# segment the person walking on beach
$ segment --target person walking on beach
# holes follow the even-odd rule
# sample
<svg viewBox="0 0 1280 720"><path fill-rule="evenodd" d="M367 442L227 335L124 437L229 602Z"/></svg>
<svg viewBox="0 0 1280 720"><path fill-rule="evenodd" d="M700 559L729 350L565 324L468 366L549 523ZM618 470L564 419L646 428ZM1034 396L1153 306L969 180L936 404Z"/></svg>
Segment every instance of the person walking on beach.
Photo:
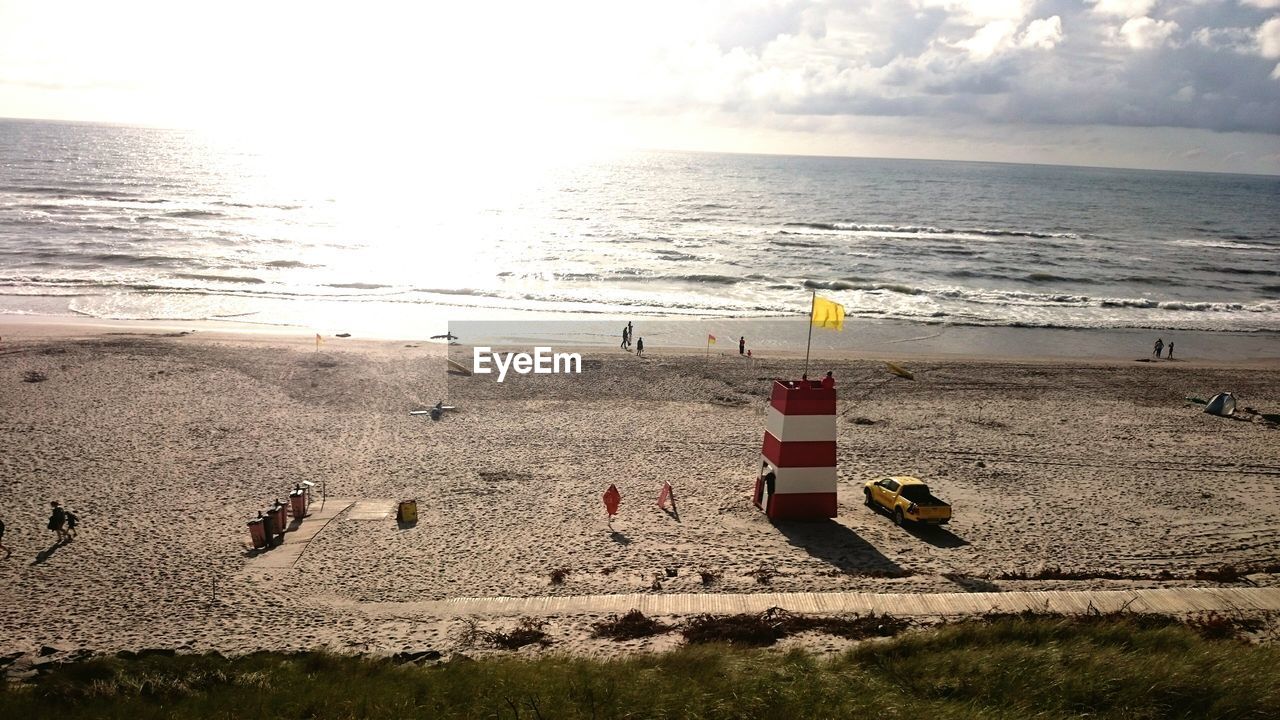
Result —
<svg viewBox="0 0 1280 720"><path fill-rule="evenodd" d="M2 550L6 553L5 558L6 560L12 555L12 551L3 544L3 538L5 530L5 526L4 522L0 519L0 550Z"/></svg>
<svg viewBox="0 0 1280 720"><path fill-rule="evenodd" d="M51 501L52 511L47 526L49 530L55 531L56 535L56 543L60 543L67 539L66 532L64 527L66 520L66 514L57 501Z"/></svg>
<svg viewBox="0 0 1280 720"><path fill-rule="evenodd" d="M1167 347L1167 359L1172 360L1173 358L1174 342L1171 340Z"/></svg>
<svg viewBox="0 0 1280 720"><path fill-rule="evenodd" d="M1163 351L1164 344L1162 339L1157 339L1154 345L1154 356L1157 360L1161 357L1162 349Z"/></svg>
<svg viewBox="0 0 1280 720"><path fill-rule="evenodd" d="M642 337L637 340L636 349L636 355L643 355L644 347L643 339Z"/></svg>
<svg viewBox="0 0 1280 720"><path fill-rule="evenodd" d="M745 354L745 336L741 336L739 342L739 352L740 356Z"/></svg>
<svg viewBox="0 0 1280 720"><path fill-rule="evenodd" d="M835 383L832 372L828 371L823 379L822 378L821 385L822 389L827 390L833 390L835 387Z"/></svg>
<svg viewBox="0 0 1280 720"><path fill-rule="evenodd" d="M629 349L630 336L629 335L629 324L628 327L625 327L622 334L622 340L620 346L620 348L625 350Z"/></svg>
<svg viewBox="0 0 1280 720"><path fill-rule="evenodd" d="M78 516L72 511L68 509L65 512L66 525L65 530L68 542L76 536L76 530L78 523Z"/></svg>

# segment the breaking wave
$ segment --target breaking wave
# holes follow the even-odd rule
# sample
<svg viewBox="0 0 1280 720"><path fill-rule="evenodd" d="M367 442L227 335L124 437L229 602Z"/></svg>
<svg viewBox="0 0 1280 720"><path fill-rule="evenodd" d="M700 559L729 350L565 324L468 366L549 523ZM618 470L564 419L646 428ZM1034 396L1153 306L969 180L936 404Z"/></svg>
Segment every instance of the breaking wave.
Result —
<svg viewBox="0 0 1280 720"><path fill-rule="evenodd" d="M783 227L795 227L838 232L889 232L897 234L936 235L954 235L958 234L997 237L1019 237L1049 239L1053 238L1076 239L1080 237L1077 233L1061 233L1008 229L970 228L960 229L910 225L870 224L835 222L786 222Z"/></svg>

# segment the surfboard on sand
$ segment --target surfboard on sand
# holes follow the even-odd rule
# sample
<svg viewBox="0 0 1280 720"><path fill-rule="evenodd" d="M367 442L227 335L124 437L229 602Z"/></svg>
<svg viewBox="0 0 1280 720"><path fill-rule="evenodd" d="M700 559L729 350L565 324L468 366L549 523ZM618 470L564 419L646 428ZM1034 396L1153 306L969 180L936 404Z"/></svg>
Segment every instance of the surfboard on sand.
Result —
<svg viewBox="0 0 1280 720"><path fill-rule="evenodd" d="M448 366L451 373L456 373L468 376L472 375L471 370L463 365L451 359L447 359Z"/></svg>

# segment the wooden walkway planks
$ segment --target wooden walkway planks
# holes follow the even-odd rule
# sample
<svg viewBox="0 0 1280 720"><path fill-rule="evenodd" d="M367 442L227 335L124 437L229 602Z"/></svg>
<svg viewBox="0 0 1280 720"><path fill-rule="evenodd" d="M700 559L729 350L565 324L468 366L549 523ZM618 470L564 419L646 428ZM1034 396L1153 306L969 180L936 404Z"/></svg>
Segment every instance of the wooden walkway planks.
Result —
<svg viewBox="0 0 1280 720"><path fill-rule="evenodd" d="M371 615L412 613L436 617L607 614L639 609L647 615L666 616L706 613L717 614L758 613L775 606L797 613L821 614L852 613L944 617L1000 612L1034 611L1073 614L1095 611L1104 613L1123 610L1172 614L1209 611L1222 612L1280 610L1280 588L1176 588L1117 590L951 593L932 594L837 592L815 593L704 594L634 594L567 596L468 598L402 603L357 603L353 605Z"/></svg>
<svg viewBox="0 0 1280 720"><path fill-rule="evenodd" d="M244 571L248 573L265 570L284 570L292 568L305 550L309 542L335 518L356 501L350 499L328 498L322 504L314 502L308 514L299 524L291 525L292 529L285 533L283 543L269 550L259 552L247 562Z"/></svg>

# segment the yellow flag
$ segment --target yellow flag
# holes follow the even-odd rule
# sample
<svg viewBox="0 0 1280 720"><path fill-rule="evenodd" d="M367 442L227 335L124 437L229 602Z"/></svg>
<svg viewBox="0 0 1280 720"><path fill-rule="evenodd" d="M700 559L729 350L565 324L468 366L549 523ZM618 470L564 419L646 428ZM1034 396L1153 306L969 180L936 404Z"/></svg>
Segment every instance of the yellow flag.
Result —
<svg viewBox="0 0 1280 720"><path fill-rule="evenodd" d="M911 372L894 363L886 361L885 363L889 372L893 374L910 380L914 380L914 374Z"/></svg>
<svg viewBox="0 0 1280 720"><path fill-rule="evenodd" d="M813 305L812 324L817 327L827 328L842 331L845 311L842 305L826 299L815 297Z"/></svg>

